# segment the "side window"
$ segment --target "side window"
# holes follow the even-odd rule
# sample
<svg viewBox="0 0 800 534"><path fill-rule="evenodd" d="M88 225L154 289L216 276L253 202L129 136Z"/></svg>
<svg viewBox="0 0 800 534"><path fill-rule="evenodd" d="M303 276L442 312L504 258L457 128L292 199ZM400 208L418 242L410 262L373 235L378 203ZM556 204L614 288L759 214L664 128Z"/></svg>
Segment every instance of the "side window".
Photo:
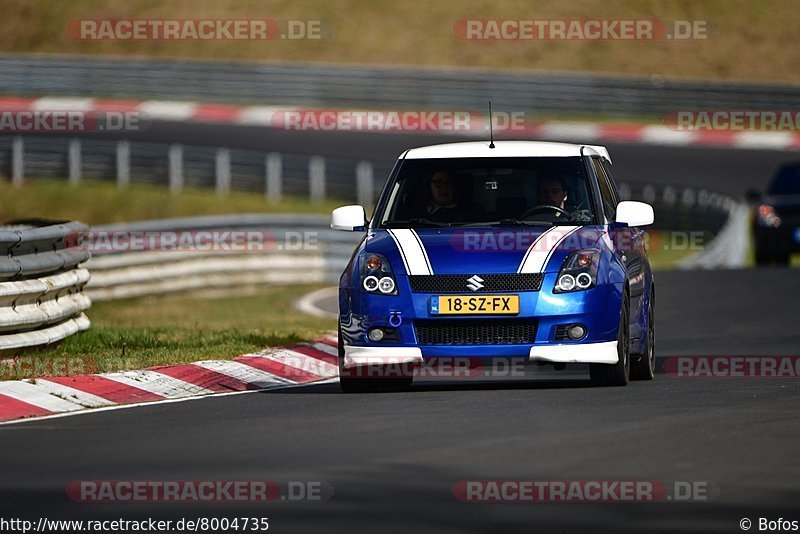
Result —
<svg viewBox="0 0 800 534"><path fill-rule="evenodd" d="M608 221L615 221L617 203L615 200L615 195L611 188L609 181L601 162L599 158L595 157L592 157L592 161L598 180L603 206L603 210Z"/></svg>
<svg viewBox="0 0 800 534"><path fill-rule="evenodd" d="M602 158L601 163L608 179L613 197L615 201L617 205L621 200L617 186L615 180L611 171L611 164L606 160Z"/></svg>

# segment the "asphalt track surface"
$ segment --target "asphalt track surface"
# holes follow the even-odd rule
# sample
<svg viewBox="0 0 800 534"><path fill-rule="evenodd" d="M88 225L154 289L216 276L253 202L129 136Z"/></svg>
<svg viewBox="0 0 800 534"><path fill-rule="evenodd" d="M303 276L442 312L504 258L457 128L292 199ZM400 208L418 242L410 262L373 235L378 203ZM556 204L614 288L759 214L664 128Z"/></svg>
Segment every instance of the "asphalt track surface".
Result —
<svg viewBox="0 0 800 534"><path fill-rule="evenodd" d="M268 516L271 532L381 532L638 531L739 532L739 520L747 517L757 524L759 518L800 520L800 468L796 459L800 444L800 381L796 378L678 378L659 373L654 382L634 382L624 388L593 388L580 366L559 373L531 367L525 377L464 381L424 380L407 393L343 395L335 384L171 403L0 426L0 513L5 517L116 519L246 516ZM758 270L657 273L657 354L662 362L670 356L735 355L796 355L800 344L796 323L800 278L795 270ZM71 480L93 480L278 480L325 481L335 488L333 498L324 502L249 504L73 503L64 492ZM719 494L708 502L616 503L462 503L451 492L458 481L475 479L704 481ZM746 186L763 184L776 163L793 156L787 153L615 145L610 146L622 179L655 178L740 193ZM269 133L259 132L268 138L251 140L272 148L281 141L296 149L393 157L402 149L400 136L353 137L319 143L272 140ZM405 145L430 143L412 135ZM227 141L247 142L245 133ZM193 126L196 135L210 135Z"/></svg>

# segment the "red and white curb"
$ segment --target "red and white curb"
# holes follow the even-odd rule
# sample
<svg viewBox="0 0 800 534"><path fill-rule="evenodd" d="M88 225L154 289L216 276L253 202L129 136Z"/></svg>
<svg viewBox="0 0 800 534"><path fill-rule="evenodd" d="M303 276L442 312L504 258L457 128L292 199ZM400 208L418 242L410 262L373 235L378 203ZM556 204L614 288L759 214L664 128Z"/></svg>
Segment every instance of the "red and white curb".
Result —
<svg viewBox="0 0 800 534"><path fill-rule="evenodd" d="M245 106L192 102L149 100L118 100L86 98L51 97L33 98L0 97L0 112L37 111L76 111L88 113L119 112L139 112L151 120L164 121L216 123L273 128L280 128L281 114L298 113L319 120L322 114L347 112L353 110L344 110L295 107ZM792 131L728 131L680 130L657 124L644 125L638 124L544 121L526 123L524 128L507 133L515 137L522 135L538 139L557 140L579 140L583 142L623 142L675 146L710 146L749 149L800 150L800 133ZM475 136L477 131L439 131L435 130L416 130L412 133L448 133ZM387 129L378 131L402 134L402 130ZM374 111L386 115L390 110ZM353 129L347 131L374 131ZM505 133L497 132L501 138Z"/></svg>
<svg viewBox="0 0 800 534"><path fill-rule="evenodd" d="M337 341L336 336L326 335L311 342L239 356L231 360L210 360L178 365L162 366L139 370L65 377L51 377L0 382L0 422L10 422L29 418L74 413L91 408L102 408L143 403L163 402L219 394L294 387L338 378Z"/></svg>

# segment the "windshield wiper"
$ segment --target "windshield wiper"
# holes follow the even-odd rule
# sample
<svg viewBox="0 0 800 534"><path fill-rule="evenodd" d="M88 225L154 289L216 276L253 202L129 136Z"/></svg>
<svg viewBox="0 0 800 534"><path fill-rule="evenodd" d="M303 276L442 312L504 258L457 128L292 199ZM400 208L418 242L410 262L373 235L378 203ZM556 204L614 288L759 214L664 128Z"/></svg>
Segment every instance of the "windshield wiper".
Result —
<svg viewBox="0 0 800 534"><path fill-rule="evenodd" d="M383 226L389 227L398 226L402 226L415 225L419 226L442 227L448 227L452 226L452 223L441 222L433 221L428 219L422 218L412 218L405 220L399 220L387 221L383 223Z"/></svg>
<svg viewBox="0 0 800 534"><path fill-rule="evenodd" d="M554 226L555 223L551 221L535 221L510 218L506 218L496 221L490 221L474 223L466 225L464 226L543 226L547 227Z"/></svg>

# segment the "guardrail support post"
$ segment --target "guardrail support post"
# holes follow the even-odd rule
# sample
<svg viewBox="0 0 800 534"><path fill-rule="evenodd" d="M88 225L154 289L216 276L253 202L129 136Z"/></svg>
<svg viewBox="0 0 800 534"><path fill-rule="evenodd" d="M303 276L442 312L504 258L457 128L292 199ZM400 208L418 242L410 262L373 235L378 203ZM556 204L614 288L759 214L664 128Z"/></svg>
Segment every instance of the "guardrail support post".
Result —
<svg viewBox="0 0 800 534"><path fill-rule="evenodd" d="M12 142L12 184L17 185L21 185L24 180L24 142L22 137L16 136Z"/></svg>
<svg viewBox="0 0 800 534"><path fill-rule="evenodd" d="M373 171L373 167L371 163L367 161L362 161L357 164L356 169L357 203L363 206L368 207L372 205L374 195L373 186L374 188Z"/></svg>
<svg viewBox="0 0 800 534"><path fill-rule="evenodd" d="M269 202L277 202L281 200L282 194L282 159L281 154L272 152L267 154L265 163L266 173L266 197Z"/></svg>
<svg viewBox="0 0 800 534"><path fill-rule="evenodd" d="M69 183L73 185L79 183L81 179L82 163L81 144L79 139L72 139L69 144L68 153Z"/></svg>
<svg viewBox="0 0 800 534"><path fill-rule="evenodd" d="M171 194L177 194L182 191L184 182L183 171L183 155L182 146L179 144L174 144L169 147L168 155L169 163L169 189Z"/></svg>
<svg viewBox="0 0 800 534"><path fill-rule="evenodd" d="M116 158L117 184L118 188L122 189L127 187L130 181L130 147L128 141L122 140L116 144Z"/></svg>
<svg viewBox="0 0 800 534"><path fill-rule="evenodd" d="M325 197L325 161L323 157L319 156L314 156L309 159L309 197L311 202L322 202Z"/></svg>
<svg viewBox="0 0 800 534"><path fill-rule="evenodd" d="M217 150L216 157L216 192L220 195L226 195L229 193L231 184L230 155L228 148L221 148Z"/></svg>

